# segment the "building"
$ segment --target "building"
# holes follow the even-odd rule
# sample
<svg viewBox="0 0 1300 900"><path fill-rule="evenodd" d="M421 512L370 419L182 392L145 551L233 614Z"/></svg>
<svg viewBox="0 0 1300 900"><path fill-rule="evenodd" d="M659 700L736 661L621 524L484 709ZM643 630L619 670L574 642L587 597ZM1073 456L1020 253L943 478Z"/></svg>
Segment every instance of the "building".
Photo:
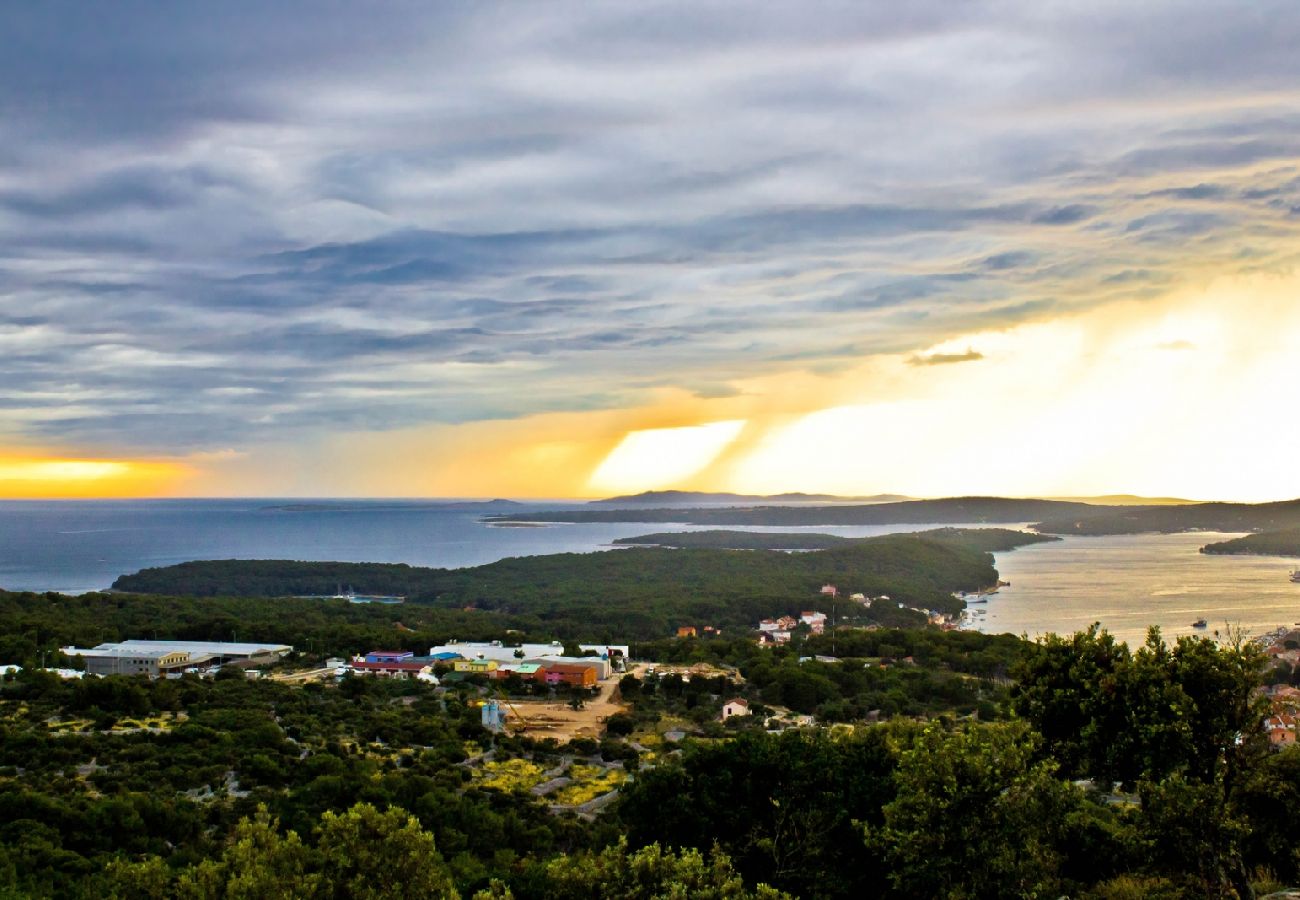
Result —
<svg viewBox="0 0 1300 900"><path fill-rule="evenodd" d="M723 705L722 710L721 717L723 721L736 716L747 716L751 714L748 702L742 698L735 698L728 701Z"/></svg>
<svg viewBox="0 0 1300 900"><path fill-rule="evenodd" d="M526 681L534 681L545 684L546 680L546 668L538 663L505 663L498 666L493 675L496 679L503 679L515 675Z"/></svg>
<svg viewBox="0 0 1300 900"><path fill-rule="evenodd" d="M1297 718L1287 713L1280 713L1266 718L1265 727L1272 748L1278 749L1295 744L1297 740Z"/></svg>
<svg viewBox="0 0 1300 900"><path fill-rule="evenodd" d="M546 666L545 679L547 684L566 684L577 687L591 688L597 684L597 670L591 666L579 665L568 663L554 663Z"/></svg>
<svg viewBox="0 0 1300 900"><path fill-rule="evenodd" d="M438 684L437 679L428 663L403 660L370 661L357 656L343 671L350 671L356 674L403 679L415 679Z"/></svg>
<svg viewBox="0 0 1300 900"><path fill-rule="evenodd" d="M809 626L810 629L813 634L823 634L827 617L824 613L813 611L805 611L801 613L800 622Z"/></svg>
<svg viewBox="0 0 1300 900"><path fill-rule="evenodd" d="M679 626L675 635L679 638L693 638L697 636L697 629L693 626Z"/></svg>
<svg viewBox="0 0 1300 900"><path fill-rule="evenodd" d="M596 657L581 657L553 656L526 660L525 662L536 663L548 669L557 664L586 667L593 670L598 681L608 678L611 673L611 667L609 661Z"/></svg>
<svg viewBox="0 0 1300 900"><path fill-rule="evenodd" d="M496 659L487 659L475 658L455 660L453 666L454 671L475 674L491 674L497 671L500 664Z"/></svg>
<svg viewBox="0 0 1300 900"><path fill-rule="evenodd" d="M548 656L563 656L564 648L561 642L522 644L515 646L504 645L502 641L480 642L452 642L448 644L431 647L429 653L430 658L441 658L452 661L458 657L466 659L493 659L500 663L523 661L524 659Z"/></svg>
<svg viewBox="0 0 1300 900"><path fill-rule="evenodd" d="M412 651L393 651L373 650L364 655L367 662L384 662L411 661L414 655Z"/></svg>
<svg viewBox="0 0 1300 900"><path fill-rule="evenodd" d="M98 675L119 674L143 674L155 677L180 674L187 669L214 668L230 663L247 667L274 663L293 650L289 645L251 643L153 640L129 640L99 644L92 648L61 647L61 651L69 656L81 656L86 662L87 672Z"/></svg>
<svg viewBox="0 0 1300 900"><path fill-rule="evenodd" d="M154 679L172 673L178 674L192 666L191 655L183 651L147 648L131 648L109 645L102 645L95 648L84 648L66 647L61 649L67 656L81 656L86 664L86 673L99 676L116 675L146 675Z"/></svg>
<svg viewBox="0 0 1300 900"><path fill-rule="evenodd" d="M579 650L584 653L594 653L601 658L612 662L620 658L625 659L630 658L630 650L629 645L595 644L579 644ZM706 627L706 631L710 630Z"/></svg>
<svg viewBox="0 0 1300 900"><path fill-rule="evenodd" d="M598 654L591 656L566 656L561 641L508 646L499 641L488 642L464 642L432 647L428 659L436 662L447 657L457 671L484 671L493 672L504 666L518 666L527 662L547 668L556 663L588 666L595 669L598 681L609 677L614 661L629 656L628 645L579 645L581 650ZM472 663L485 663L489 661L496 663L496 668L465 665Z"/></svg>
<svg viewBox="0 0 1300 900"><path fill-rule="evenodd" d="M826 584L820 589L819 593L822 595L826 595L834 598L838 596L838 590L836 586L830 584Z"/></svg>

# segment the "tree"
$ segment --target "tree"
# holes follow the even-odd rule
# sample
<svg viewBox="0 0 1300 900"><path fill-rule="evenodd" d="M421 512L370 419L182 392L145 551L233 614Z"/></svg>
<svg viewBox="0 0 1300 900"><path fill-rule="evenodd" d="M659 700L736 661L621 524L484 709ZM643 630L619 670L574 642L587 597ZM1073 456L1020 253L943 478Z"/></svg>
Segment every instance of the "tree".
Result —
<svg viewBox="0 0 1300 900"><path fill-rule="evenodd" d="M998 724L947 733L932 725L901 756L896 774L897 796L884 807L884 823L864 829L867 845L885 856L894 892L905 897L992 898L1052 896L1060 892L1060 867L1066 848L1066 817L1082 801L1076 788L1058 778L1054 762L1035 762L1036 738L1021 725Z"/></svg>
<svg viewBox="0 0 1300 900"><path fill-rule="evenodd" d="M557 857L546 866L547 900L586 900L593 897L615 897L625 900L779 900L789 896L760 883L753 891L748 890L725 854L715 849L707 857L694 848L676 852L662 848L656 843L631 853L625 839L621 837L618 843L599 852Z"/></svg>
<svg viewBox="0 0 1300 900"><path fill-rule="evenodd" d="M322 818L318 851L322 858L323 896L343 900L404 900L409 897L451 898L457 896L448 869L436 849L433 837L422 829L415 817L396 807L381 812L369 803L360 803L340 815L327 811Z"/></svg>

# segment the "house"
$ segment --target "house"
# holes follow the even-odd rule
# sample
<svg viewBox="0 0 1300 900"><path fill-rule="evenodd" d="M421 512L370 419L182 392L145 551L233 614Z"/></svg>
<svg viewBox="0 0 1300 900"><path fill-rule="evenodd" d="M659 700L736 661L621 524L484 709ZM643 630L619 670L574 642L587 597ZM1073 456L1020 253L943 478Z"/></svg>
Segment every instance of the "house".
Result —
<svg viewBox="0 0 1300 900"><path fill-rule="evenodd" d="M824 613L813 611L805 611L801 613L800 622L809 626L810 629L813 634L823 634L827 617Z"/></svg>
<svg viewBox="0 0 1300 900"><path fill-rule="evenodd" d="M758 628L759 632L768 633L780 630L780 627L775 619L768 618L760 621Z"/></svg>
<svg viewBox="0 0 1300 900"><path fill-rule="evenodd" d="M778 626L778 630L783 631L792 631L800 623L794 618L788 615L780 617L776 621Z"/></svg>
<svg viewBox="0 0 1300 900"><path fill-rule="evenodd" d="M370 661L359 657L352 660L344 672L350 671L354 674L403 679L414 679L438 684L437 678L433 675L432 668L428 663L399 660Z"/></svg>
<svg viewBox="0 0 1300 900"><path fill-rule="evenodd" d="M750 710L748 702L742 698L735 698L726 702L722 707L721 718L723 721L736 716L746 716L750 715Z"/></svg>
<svg viewBox="0 0 1300 900"><path fill-rule="evenodd" d="M453 662L453 671L475 674L490 674L495 672L500 664L496 659L460 659Z"/></svg>
<svg viewBox="0 0 1300 900"><path fill-rule="evenodd" d="M692 638L697 636L697 629L693 626L680 626L677 630L676 636L679 638Z"/></svg>
<svg viewBox="0 0 1300 900"><path fill-rule="evenodd" d="M1297 717L1286 713L1280 713L1266 718L1265 727L1272 748L1278 749L1295 744L1297 740Z"/></svg>
<svg viewBox="0 0 1300 900"><path fill-rule="evenodd" d="M836 586L830 584L826 584L820 589L819 593L822 595L826 595L834 598L838 596L838 590Z"/></svg>
<svg viewBox="0 0 1300 900"><path fill-rule="evenodd" d="M414 656L413 652L404 650L396 651L373 650L365 654L365 660L368 662L386 662L409 661Z"/></svg>
<svg viewBox="0 0 1300 900"><path fill-rule="evenodd" d="M591 688L597 684L597 671L594 667L567 663L556 663L546 666L545 675L546 684L566 684L577 687Z"/></svg>
<svg viewBox="0 0 1300 900"><path fill-rule="evenodd" d="M504 679L513 674L526 681L535 681L539 683L546 683L546 669L540 663L506 663L498 666L493 675L497 679Z"/></svg>

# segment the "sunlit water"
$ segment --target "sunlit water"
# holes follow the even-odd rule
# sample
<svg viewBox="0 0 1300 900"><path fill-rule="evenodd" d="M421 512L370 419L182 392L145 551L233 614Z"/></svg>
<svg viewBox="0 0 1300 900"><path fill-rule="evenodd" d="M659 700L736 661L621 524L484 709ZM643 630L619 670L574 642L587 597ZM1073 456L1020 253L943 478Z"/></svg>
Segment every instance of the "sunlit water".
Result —
<svg viewBox="0 0 1300 900"><path fill-rule="evenodd" d="M1197 533L1193 534L1071 537L1056 543L1036 545L995 555L1002 579L1012 583L974 610L987 609L986 615L975 617L981 631L1037 635L1048 632L1071 633L1098 622L1131 645L1144 640L1148 626L1158 625L1167 638L1196 633L1224 632L1226 625L1240 626L1252 635L1300 621L1300 585L1288 580L1296 561L1277 557L1221 556L1198 553L1200 546L1239 535ZM1199 617L1207 620L1209 628L1203 631L1190 627Z"/></svg>
<svg viewBox="0 0 1300 900"><path fill-rule="evenodd" d="M659 531L703 530L704 526L633 523L566 524L534 528L486 527L479 512L386 502L283 508L284 500L187 500L175 501L0 502L0 588L76 593L107 588L119 574L196 559L257 558L390 562L443 567L478 565L511 556L607 550L614 539ZM1207 634L1230 623L1256 633L1300 621L1300 586L1287 580L1294 561L1279 558L1206 556L1197 552L1202 545L1230 536L1200 533L1068 539L997 554L998 569L1011 585L972 610L985 610L975 621L979 630L1034 635L1052 631L1068 633L1098 621L1129 643L1143 640L1148 625L1159 625L1168 637L1194 633L1190 623L1204 616L1210 624ZM853 537L924 529L934 526L783 527L745 530L826 532ZM554 508L554 503L520 509Z"/></svg>

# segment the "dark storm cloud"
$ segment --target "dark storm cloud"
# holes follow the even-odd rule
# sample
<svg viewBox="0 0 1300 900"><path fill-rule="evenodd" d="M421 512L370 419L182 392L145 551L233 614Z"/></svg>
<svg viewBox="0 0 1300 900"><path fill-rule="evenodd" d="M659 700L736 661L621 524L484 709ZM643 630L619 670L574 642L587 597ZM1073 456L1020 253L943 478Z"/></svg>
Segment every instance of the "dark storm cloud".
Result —
<svg viewBox="0 0 1300 900"><path fill-rule="evenodd" d="M1025 5L979 2L765 4L742 15L729 3L396 4L294 3L150 4L8 4L0 20L0 436L182 451L338 429L369 429L634 404L645 391L674 384L703 396L728 396L737 380L795 366L834 367L878 353L901 354L920 365L960 361L924 349L975 329L998 328L1120 299L1143 299L1176 283L1189 261L1230 271L1281 270L1292 263L1300 185L1298 20L1283 3Z"/></svg>

